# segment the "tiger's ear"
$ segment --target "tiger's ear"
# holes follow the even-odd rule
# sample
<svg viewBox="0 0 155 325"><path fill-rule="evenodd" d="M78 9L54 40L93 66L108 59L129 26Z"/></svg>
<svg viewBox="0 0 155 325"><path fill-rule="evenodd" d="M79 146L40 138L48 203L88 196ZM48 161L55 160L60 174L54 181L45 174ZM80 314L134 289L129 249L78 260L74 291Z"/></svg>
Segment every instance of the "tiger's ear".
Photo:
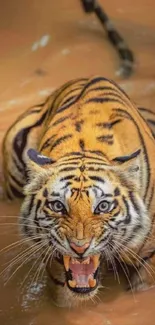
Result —
<svg viewBox="0 0 155 325"><path fill-rule="evenodd" d="M40 154L40 153L35 150L31 148L27 151L27 155L29 159L27 161L28 173L34 178L37 174L41 174L42 173L50 167L55 161L50 158Z"/></svg>
<svg viewBox="0 0 155 325"><path fill-rule="evenodd" d="M141 149L138 150L127 156L123 156L117 157L112 160L112 163L114 167L114 170L119 173L119 175L129 180L130 181L135 183L140 177L140 164L141 156L140 158Z"/></svg>
<svg viewBox="0 0 155 325"><path fill-rule="evenodd" d="M50 158L43 155L42 155L35 150L31 148L27 151L27 154L30 160L40 166L43 166L54 163L55 161Z"/></svg>

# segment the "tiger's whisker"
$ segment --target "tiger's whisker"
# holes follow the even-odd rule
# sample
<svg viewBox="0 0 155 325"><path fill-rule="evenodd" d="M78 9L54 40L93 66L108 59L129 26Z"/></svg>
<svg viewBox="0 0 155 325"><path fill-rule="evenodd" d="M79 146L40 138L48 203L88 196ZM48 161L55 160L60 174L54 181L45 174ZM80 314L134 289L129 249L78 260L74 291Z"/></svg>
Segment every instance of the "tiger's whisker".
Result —
<svg viewBox="0 0 155 325"><path fill-rule="evenodd" d="M38 262L40 258L44 252L43 250L43 252L41 251L41 253L40 254L34 262L28 273L24 278L23 283L22 281L21 286L23 286L23 285L30 274ZM42 249L45 245L47 246L48 242L45 242L41 245L40 250L42 250ZM47 249L47 248L46 246L45 251Z"/></svg>
<svg viewBox="0 0 155 325"><path fill-rule="evenodd" d="M35 255L41 248L42 247L37 248L39 249L33 250L34 251L29 254L31 255L27 255L29 256L25 259L24 260L15 270L7 280L5 283L6 285L10 280L17 272L25 263L26 265L27 260L28 262L30 258L30 256L32 256L35 251Z"/></svg>
<svg viewBox="0 0 155 325"><path fill-rule="evenodd" d="M41 270L43 269L43 272L45 270L44 263L46 260L47 255L48 255L51 248L52 247L47 247L49 248L46 248L44 252L46 251L46 252L42 259L40 263L40 265L35 274L32 280L32 282L36 282L37 284Z"/></svg>

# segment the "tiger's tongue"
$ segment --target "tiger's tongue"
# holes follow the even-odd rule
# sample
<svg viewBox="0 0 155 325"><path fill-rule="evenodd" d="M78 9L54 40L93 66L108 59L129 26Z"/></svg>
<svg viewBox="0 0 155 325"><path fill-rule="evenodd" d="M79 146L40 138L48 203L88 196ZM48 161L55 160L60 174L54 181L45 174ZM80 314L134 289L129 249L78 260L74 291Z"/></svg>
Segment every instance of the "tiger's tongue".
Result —
<svg viewBox="0 0 155 325"><path fill-rule="evenodd" d="M72 272L72 282L73 284L75 280L76 282L76 286L82 287L89 286L90 286L91 282L95 281L94 280L93 276L93 272L95 272L95 269L92 261L91 260L89 264L84 264L80 263L78 264L74 264L70 262L70 266L69 264L70 269ZM92 286L94 286L93 284Z"/></svg>
<svg viewBox="0 0 155 325"><path fill-rule="evenodd" d="M79 274L80 275L82 274L87 275L91 274L95 271L93 262L91 260L89 264L77 263L79 264L74 264L71 262L70 261L69 267L71 271L75 274Z"/></svg>

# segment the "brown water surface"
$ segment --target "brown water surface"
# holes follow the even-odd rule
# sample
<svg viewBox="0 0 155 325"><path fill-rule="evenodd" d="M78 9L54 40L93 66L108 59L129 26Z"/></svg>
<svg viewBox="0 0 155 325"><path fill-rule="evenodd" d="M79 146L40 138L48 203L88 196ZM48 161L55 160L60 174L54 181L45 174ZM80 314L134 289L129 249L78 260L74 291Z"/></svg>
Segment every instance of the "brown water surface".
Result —
<svg viewBox="0 0 155 325"><path fill-rule="evenodd" d="M50 92L67 80L83 76L98 74L115 79L139 105L153 108L155 104L155 2L151 0L100 1L111 16L124 37L135 53L137 66L134 76L128 81L120 80L115 73L119 66L119 61L117 55L108 42L100 25L93 15L87 17L81 10L80 1L66 0L51 1L47 0L13 0L2 2L0 13L0 120L0 143L9 126L22 111L31 105L42 101ZM118 282L110 277L104 281L106 287L101 293L98 300L82 306L77 309L61 309L53 306L51 300L51 293L46 284L46 275L41 272L37 276L36 271L37 264L32 268L35 259L22 267L13 275L15 268L11 266L11 262L25 248L17 243L16 247L10 246L7 251L0 251L0 271L6 270L0 275L0 324L11 325L86 325L90 324L97 325L155 325L155 289L135 295L125 292L123 284L118 284ZM19 205L1 201L0 206L0 250L20 239L18 232L17 219L19 212ZM26 259L26 255L16 266L20 267Z"/></svg>

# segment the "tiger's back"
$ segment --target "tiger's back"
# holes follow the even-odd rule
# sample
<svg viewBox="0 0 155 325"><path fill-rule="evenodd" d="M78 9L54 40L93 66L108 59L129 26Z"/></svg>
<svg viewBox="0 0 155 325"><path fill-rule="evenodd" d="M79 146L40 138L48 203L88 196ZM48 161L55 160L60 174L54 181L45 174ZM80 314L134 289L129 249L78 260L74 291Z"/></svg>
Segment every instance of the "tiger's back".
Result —
<svg viewBox="0 0 155 325"><path fill-rule="evenodd" d="M146 138L146 142L145 147L150 146L151 155L153 155L152 147L154 144L151 133L147 125L142 119L137 111L137 108L133 105L128 97L114 82L102 77L97 77L90 79L84 78L71 81L65 84L48 98L45 103L31 108L22 115L9 130L3 142L3 149L5 180L5 186L7 195L10 199L14 197L23 197L22 189L26 181L26 170L27 150L30 148L38 149L42 154L57 160L64 155L70 152L89 151L94 151L104 153L110 160L118 156L125 155L141 147L141 137ZM151 112L148 110L141 108L140 112L144 117L146 121ZM153 120L148 118L148 125L154 128ZM127 131L130 130L130 135ZM147 139L150 143L147 144Z"/></svg>

